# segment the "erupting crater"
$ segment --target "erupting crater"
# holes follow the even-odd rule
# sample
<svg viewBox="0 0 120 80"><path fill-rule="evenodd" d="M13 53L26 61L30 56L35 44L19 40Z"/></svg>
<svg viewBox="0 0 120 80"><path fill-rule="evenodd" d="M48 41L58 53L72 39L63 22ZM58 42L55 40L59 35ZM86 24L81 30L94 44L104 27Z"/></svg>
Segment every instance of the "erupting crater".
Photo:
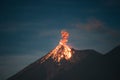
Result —
<svg viewBox="0 0 120 80"><path fill-rule="evenodd" d="M63 30L61 32L61 40L60 40L58 45L57 45L55 49L54 49L48 54L43 58L41 59L41 63L42 63L46 60L51 57L55 62L59 62L63 59L67 60L71 60L70 59L72 56L73 52L69 46L67 44L69 36L69 33L67 31Z"/></svg>

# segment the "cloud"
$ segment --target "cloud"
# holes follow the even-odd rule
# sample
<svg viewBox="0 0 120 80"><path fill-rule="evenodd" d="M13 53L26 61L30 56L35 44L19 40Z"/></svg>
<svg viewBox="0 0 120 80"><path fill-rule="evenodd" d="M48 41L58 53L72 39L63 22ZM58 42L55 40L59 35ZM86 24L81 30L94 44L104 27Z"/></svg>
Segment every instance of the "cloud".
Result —
<svg viewBox="0 0 120 80"><path fill-rule="evenodd" d="M30 21L26 22L28 21L24 22L19 22L13 21L15 22L11 22L1 23L0 26L0 32L11 32L9 33L13 32L26 31L39 31L46 26L47 26L46 22L44 21L35 21L37 22L33 21Z"/></svg>
<svg viewBox="0 0 120 80"><path fill-rule="evenodd" d="M116 29L115 31L112 27L112 29L108 27L105 23L99 20L94 18L95 19L89 19L85 21L87 22L81 23L83 22L79 22L71 25L79 29L84 30L90 32L97 32L107 34L113 37L117 37L120 36L119 34L120 34Z"/></svg>
<svg viewBox="0 0 120 80"><path fill-rule="evenodd" d="M16 29L15 24L7 23L9 24L0 24L0 32L16 32L17 28Z"/></svg>
<svg viewBox="0 0 120 80"><path fill-rule="evenodd" d="M92 19L90 20L91 19L88 20L84 23L79 22L79 23L74 24L75 27L89 31L97 30L102 28L104 25L102 22L96 19Z"/></svg>
<svg viewBox="0 0 120 80"><path fill-rule="evenodd" d="M109 7L114 6L119 6L119 0L106 0L104 4Z"/></svg>

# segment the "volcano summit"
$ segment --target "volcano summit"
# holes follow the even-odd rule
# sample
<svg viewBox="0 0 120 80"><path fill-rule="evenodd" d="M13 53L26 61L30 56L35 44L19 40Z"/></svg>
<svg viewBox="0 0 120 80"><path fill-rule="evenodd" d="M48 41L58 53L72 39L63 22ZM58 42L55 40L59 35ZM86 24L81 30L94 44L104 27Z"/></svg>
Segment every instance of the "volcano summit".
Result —
<svg viewBox="0 0 120 80"><path fill-rule="evenodd" d="M41 63L42 62L43 62L50 57L52 57L54 60L55 61L59 63L62 59L64 59L69 60L72 56L73 52L69 46L67 45L69 34L67 31L63 30L61 32L61 36L62 38L59 43L58 46L47 55L43 58L42 59Z"/></svg>

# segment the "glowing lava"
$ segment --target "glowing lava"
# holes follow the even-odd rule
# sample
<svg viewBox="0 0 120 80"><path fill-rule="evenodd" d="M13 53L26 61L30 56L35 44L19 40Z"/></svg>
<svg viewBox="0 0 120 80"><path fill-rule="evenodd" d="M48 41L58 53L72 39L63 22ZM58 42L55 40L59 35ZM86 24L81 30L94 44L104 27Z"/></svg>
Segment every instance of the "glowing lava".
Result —
<svg viewBox="0 0 120 80"><path fill-rule="evenodd" d="M57 47L54 49L48 54L43 58L42 59L41 63L42 62L43 62L49 58L50 57L54 59L54 61L59 62L62 60L60 59L64 59L68 60L72 57L72 53L74 53L70 50L72 49L67 45L69 34L67 31L63 30L61 32L61 36L62 38L59 43Z"/></svg>

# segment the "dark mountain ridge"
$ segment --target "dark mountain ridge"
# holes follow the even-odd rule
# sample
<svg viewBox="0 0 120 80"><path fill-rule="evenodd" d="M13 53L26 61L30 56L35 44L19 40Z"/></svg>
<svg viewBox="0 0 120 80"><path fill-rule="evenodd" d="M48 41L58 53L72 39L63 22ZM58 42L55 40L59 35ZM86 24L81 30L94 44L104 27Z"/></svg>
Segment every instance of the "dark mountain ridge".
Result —
<svg viewBox="0 0 120 80"><path fill-rule="evenodd" d="M71 50L75 52L74 53L71 58L71 59L67 61L63 59L60 62L60 63L55 62L51 57L46 60L45 62L41 63L41 59L48 55L46 55L43 57L39 59L22 70L16 74L6 80L120 80L120 78L118 74L120 71L120 67L119 65L120 61L117 61L116 63L116 59L114 60L114 53L119 56L116 57L120 59L120 56L117 54L120 54L120 47L117 47L115 48L105 55L103 55L100 53L94 50L89 49L87 50L77 50L73 49ZM110 57L109 55L110 53Z"/></svg>
<svg viewBox="0 0 120 80"><path fill-rule="evenodd" d="M119 55L120 57L120 45L119 45L107 53L105 54L108 55Z"/></svg>

